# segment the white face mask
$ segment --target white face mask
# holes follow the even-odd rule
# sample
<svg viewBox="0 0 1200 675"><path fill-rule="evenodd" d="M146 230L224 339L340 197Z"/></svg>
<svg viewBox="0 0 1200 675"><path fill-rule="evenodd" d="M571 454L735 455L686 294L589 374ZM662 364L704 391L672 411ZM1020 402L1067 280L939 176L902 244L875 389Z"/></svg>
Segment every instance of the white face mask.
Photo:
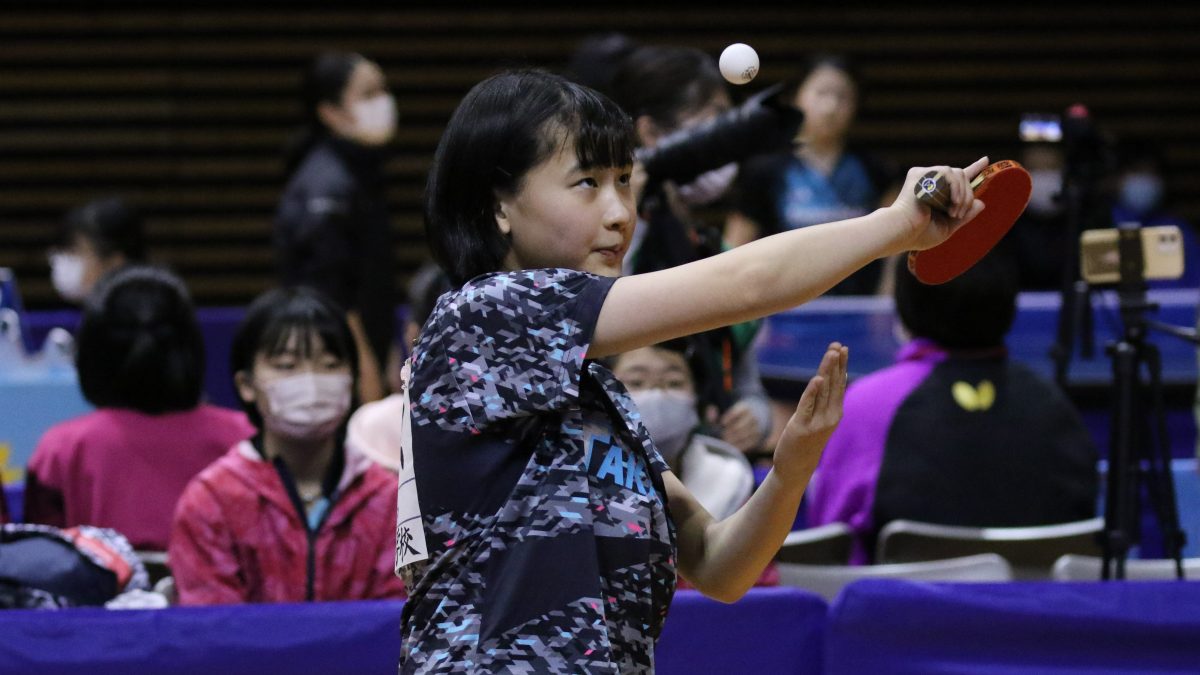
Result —
<svg viewBox="0 0 1200 675"><path fill-rule="evenodd" d="M350 408L352 377L347 373L319 374L305 372L268 381L261 385L267 399L265 409L260 406L266 428L281 436L296 440L311 440L331 435L344 420Z"/></svg>
<svg viewBox="0 0 1200 675"><path fill-rule="evenodd" d="M71 302L80 302L85 298L84 283L85 264L81 256L65 253L54 253L49 256L52 284L58 294L65 299Z"/></svg>
<svg viewBox="0 0 1200 675"><path fill-rule="evenodd" d="M692 206L698 206L711 203L725 194L729 189L736 178L738 171L738 163L731 163L702 174L689 183L678 187L678 194L685 204Z"/></svg>
<svg viewBox="0 0 1200 675"><path fill-rule="evenodd" d="M1062 184L1062 174L1060 170L1052 169L1038 169L1030 171L1032 186L1030 198L1027 208L1033 213L1044 216L1050 216L1058 214L1062 209L1061 204L1055 200L1061 190Z"/></svg>
<svg viewBox="0 0 1200 675"><path fill-rule="evenodd" d="M389 94L380 94L369 99L355 102L351 106L351 110L355 123L354 138L367 145L374 146L384 145L392 139L397 125L397 116L395 98Z"/></svg>
<svg viewBox="0 0 1200 675"><path fill-rule="evenodd" d="M674 462L685 448L693 431L699 424L699 419L696 409L696 398L691 394L679 391L660 389L647 389L629 392L655 445L665 461L669 464Z"/></svg>
<svg viewBox="0 0 1200 675"><path fill-rule="evenodd" d="M1135 214L1141 216L1148 214L1157 206L1161 200L1163 192L1163 184L1162 179L1151 173L1140 172L1127 174L1120 184L1120 204Z"/></svg>

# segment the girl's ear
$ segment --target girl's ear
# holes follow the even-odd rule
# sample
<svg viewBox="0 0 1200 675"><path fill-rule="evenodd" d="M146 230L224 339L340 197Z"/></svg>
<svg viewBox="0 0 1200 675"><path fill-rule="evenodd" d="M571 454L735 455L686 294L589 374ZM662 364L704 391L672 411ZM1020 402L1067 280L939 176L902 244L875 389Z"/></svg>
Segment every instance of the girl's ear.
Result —
<svg viewBox="0 0 1200 675"><path fill-rule="evenodd" d="M501 233L506 236L511 235L511 223L508 218L507 213L507 208L503 199L497 198L494 205L494 216L498 227Z"/></svg>
<svg viewBox="0 0 1200 675"><path fill-rule="evenodd" d="M240 398L247 404L252 404L256 402L257 393L253 385L252 379L250 375L247 371L243 370L234 373L234 384Z"/></svg>
<svg viewBox="0 0 1200 675"><path fill-rule="evenodd" d="M326 127L337 134L344 135L353 129L354 125L354 121L349 112L340 106L328 101L321 101L317 107L317 117Z"/></svg>

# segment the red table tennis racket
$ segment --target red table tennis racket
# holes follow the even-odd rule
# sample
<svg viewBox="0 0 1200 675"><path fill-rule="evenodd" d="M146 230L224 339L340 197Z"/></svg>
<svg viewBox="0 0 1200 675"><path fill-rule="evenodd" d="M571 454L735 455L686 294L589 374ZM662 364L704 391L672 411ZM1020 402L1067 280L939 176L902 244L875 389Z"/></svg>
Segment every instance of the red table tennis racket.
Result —
<svg viewBox="0 0 1200 675"><path fill-rule="evenodd" d="M990 164L970 182L975 196L986 204L984 210L945 241L929 250L909 252L908 269L922 282L931 285L945 283L966 271L991 250L1011 228L1029 202L1032 185L1030 175L1017 161L1005 160ZM949 186L941 172L929 171L914 188L918 201L945 213L949 209L951 197Z"/></svg>

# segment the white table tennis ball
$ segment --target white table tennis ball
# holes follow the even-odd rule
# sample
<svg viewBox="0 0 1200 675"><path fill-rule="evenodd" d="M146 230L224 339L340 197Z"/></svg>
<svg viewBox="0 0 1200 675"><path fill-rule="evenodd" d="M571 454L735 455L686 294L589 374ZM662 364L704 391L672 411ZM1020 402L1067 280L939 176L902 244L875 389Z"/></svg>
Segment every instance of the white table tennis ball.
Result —
<svg viewBox="0 0 1200 675"><path fill-rule="evenodd" d="M734 43L725 48L719 57L719 69L725 79L731 83L740 85L748 83L757 75L760 63L758 55L752 47L743 43Z"/></svg>

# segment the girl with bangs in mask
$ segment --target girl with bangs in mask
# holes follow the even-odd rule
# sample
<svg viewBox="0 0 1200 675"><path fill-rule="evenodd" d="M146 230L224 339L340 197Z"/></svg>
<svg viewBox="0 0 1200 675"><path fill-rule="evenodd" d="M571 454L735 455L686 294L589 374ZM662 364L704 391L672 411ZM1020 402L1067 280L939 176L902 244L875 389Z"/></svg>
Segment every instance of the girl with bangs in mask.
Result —
<svg viewBox="0 0 1200 675"><path fill-rule="evenodd" d="M665 463L709 514L717 521L733 515L748 500L754 489L754 472L750 463L738 448L708 434L701 420L695 383L703 365L698 362L694 341L687 337L622 353L612 363L613 374L627 389L655 446ZM755 586L774 586L779 584L778 570L772 562L763 570ZM678 588L691 588L687 580L680 578Z"/></svg>
<svg viewBox="0 0 1200 675"><path fill-rule="evenodd" d="M736 447L704 433L695 385L699 368L695 346L692 340L684 338L627 352L617 357L612 365L613 374L625 385L664 461L715 519L719 520L731 515L748 499L754 488L753 466Z"/></svg>
<svg viewBox="0 0 1200 675"><path fill-rule="evenodd" d="M387 145L394 136L397 119L396 104L378 64L357 53L327 52L315 58L303 79L303 126L289 147L285 158L287 182L275 216L274 244L280 281L285 285L306 285L319 289L348 310L347 317L360 354L359 393L363 402L382 398L386 390L384 368L394 348L395 265L390 221L386 205L384 165Z"/></svg>
<svg viewBox="0 0 1200 675"><path fill-rule="evenodd" d="M190 483L177 508L168 552L181 604L320 601L404 597L403 583L392 574L397 482L395 475L373 463L359 448L346 441L346 424L353 404L357 355L353 337L339 307L318 292L301 286L267 292L252 303L235 337L230 358L235 382L244 409L259 432L250 440L237 444Z"/></svg>

